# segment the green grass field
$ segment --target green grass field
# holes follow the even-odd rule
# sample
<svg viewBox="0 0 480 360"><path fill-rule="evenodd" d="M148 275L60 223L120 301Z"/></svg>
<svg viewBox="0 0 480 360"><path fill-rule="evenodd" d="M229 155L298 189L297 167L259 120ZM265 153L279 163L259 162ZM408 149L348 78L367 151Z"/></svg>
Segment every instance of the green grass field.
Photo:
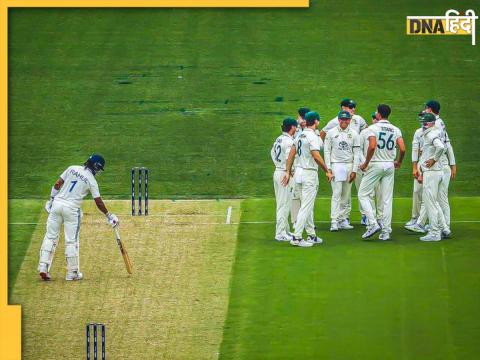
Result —
<svg viewBox="0 0 480 360"><path fill-rule="evenodd" d="M476 175L480 153L476 141L480 135L478 46L471 46L469 37L406 37L405 17L409 15L442 15L454 5L446 1L402 1L394 5L366 0L352 1L311 1L309 9L10 9L9 20L9 294L11 303L23 303L24 359L83 358L83 325L91 319L107 322L109 358L132 358L141 353L145 358L188 359L300 359L478 359L480 276L478 268L480 217L480 181ZM358 103L357 112L366 118L380 101L392 104L392 122L401 128L408 148L417 124L415 116L427 98L439 99L458 162L458 179L451 184L453 240L426 245L401 228L409 217L412 186L409 153L395 180L394 231L391 243L362 242L360 229L331 235L327 230L330 188L321 182L315 217L325 244L311 249L297 249L273 241L274 209L270 148L283 117L295 115L297 107L308 106L322 114L322 126L337 113L340 98L353 97ZM88 281L69 288L62 280L64 258L60 250L56 258L56 281L44 287L36 278L35 267L45 224L44 203L55 180L68 165L83 163L91 152L103 153L107 161L106 171L99 176L100 191L113 210L120 213L136 266L146 263L125 286L120 256L104 224L87 199L88 221L82 229L82 260ZM129 168L142 165L150 168L150 195L152 199L219 199L178 208L180 201L158 202L154 215L140 227L146 236L140 239L129 227L140 225L127 215L129 193ZM225 204L234 205L234 224L224 225ZM477 1L463 1L457 10L476 9ZM38 312L39 305L56 310L46 317ZM139 327L130 336L126 329L134 325ZM65 322L70 305L75 311ZM104 294L115 295L113 303ZM54 336L44 336L54 327ZM358 212L352 215L358 226Z"/></svg>

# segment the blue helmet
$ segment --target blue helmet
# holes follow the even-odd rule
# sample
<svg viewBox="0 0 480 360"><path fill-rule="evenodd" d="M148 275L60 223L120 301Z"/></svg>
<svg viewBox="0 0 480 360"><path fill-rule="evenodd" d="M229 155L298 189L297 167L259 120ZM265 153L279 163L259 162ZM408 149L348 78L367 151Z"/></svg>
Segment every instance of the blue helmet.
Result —
<svg viewBox="0 0 480 360"><path fill-rule="evenodd" d="M102 170L103 172L105 164L105 160L101 155L97 154L92 154L85 163L85 165L95 172Z"/></svg>

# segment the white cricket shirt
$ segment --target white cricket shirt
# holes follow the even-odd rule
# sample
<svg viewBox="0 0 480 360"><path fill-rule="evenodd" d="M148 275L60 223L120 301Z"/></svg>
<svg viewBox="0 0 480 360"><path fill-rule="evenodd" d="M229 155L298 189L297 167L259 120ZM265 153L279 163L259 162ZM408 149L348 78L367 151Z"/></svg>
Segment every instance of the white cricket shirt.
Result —
<svg viewBox="0 0 480 360"><path fill-rule="evenodd" d="M396 157L396 145L397 139L402 138L402 134L399 128L391 124L388 120L383 119L370 126L369 129L374 136L376 137L377 141L377 146L373 156L370 162L393 162Z"/></svg>
<svg viewBox="0 0 480 360"><path fill-rule="evenodd" d="M59 201L76 208L80 208L84 198L90 192L93 198L100 197L100 194L97 182L94 176L90 170L83 166L75 166L75 165L67 168L60 176L64 181L64 183L59 192L55 197L54 201Z"/></svg>
<svg viewBox="0 0 480 360"><path fill-rule="evenodd" d="M304 169L314 170L318 170L318 165L315 161L310 151L320 151L323 144L321 138L317 135L313 129L309 128L305 128L299 137L295 139L294 144L296 148L298 157L297 163L297 167L300 167Z"/></svg>
<svg viewBox="0 0 480 360"><path fill-rule="evenodd" d="M332 163L352 163L356 160L354 165L358 165L358 160L354 156L354 149L360 146L358 133L349 126L343 131L339 125L328 131L324 143L324 155L326 164L329 169L331 169ZM355 151L356 155L359 151Z"/></svg>
<svg viewBox="0 0 480 360"><path fill-rule="evenodd" d="M284 131L275 141L272 147L271 152L271 157L274 164L277 170L286 170L286 162L288 158L291 148L293 145L293 137Z"/></svg>

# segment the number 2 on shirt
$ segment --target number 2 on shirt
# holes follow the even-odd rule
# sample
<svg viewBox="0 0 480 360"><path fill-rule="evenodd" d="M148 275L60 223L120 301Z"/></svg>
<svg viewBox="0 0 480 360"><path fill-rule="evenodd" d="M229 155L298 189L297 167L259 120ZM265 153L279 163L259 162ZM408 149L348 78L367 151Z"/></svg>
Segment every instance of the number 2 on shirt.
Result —
<svg viewBox="0 0 480 360"><path fill-rule="evenodd" d="M70 192L72 192L73 188L74 188L78 181L72 181L71 183L71 187L69 191Z"/></svg>

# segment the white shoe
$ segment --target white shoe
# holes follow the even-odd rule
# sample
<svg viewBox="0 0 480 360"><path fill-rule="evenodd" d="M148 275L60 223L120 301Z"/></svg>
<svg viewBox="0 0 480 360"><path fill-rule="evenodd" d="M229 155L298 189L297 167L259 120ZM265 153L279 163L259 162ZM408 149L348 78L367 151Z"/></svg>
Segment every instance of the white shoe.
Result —
<svg viewBox="0 0 480 360"><path fill-rule="evenodd" d="M293 236L285 235L279 235L281 236L276 236L275 239L277 241L283 242L285 241L289 241L293 240Z"/></svg>
<svg viewBox="0 0 480 360"><path fill-rule="evenodd" d="M388 232L384 232L382 231L379 236L379 240L385 241L390 240L390 234Z"/></svg>
<svg viewBox="0 0 480 360"><path fill-rule="evenodd" d="M330 230L331 232L335 232L339 230L339 228L337 222L332 222L331 225Z"/></svg>
<svg viewBox="0 0 480 360"><path fill-rule="evenodd" d="M435 241L439 241L441 240L441 236L436 236L431 233L428 233L428 234L420 238L421 241L427 241L425 242Z"/></svg>
<svg viewBox="0 0 480 360"><path fill-rule="evenodd" d="M410 226L414 226L412 225L416 224L417 220L417 218L413 217L405 224L405 227Z"/></svg>
<svg viewBox="0 0 480 360"><path fill-rule="evenodd" d="M406 229L413 232L421 233L425 234L427 232L425 228L421 225L417 223L414 223L416 224L410 226L406 225L405 224L405 229Z"/></svg>
<svg viewBox="0 0 480 360"><path fill-rule="evenodd" d="M367 230L362 236L363 239L367 239L374 235L375 234L382 229L377 225L379 224L374 224L372 227L368 228L367 229Z"/></svg>
<svg viewBox="0 0 480 360"><path fill-rule="evenodd" d="M43 263L39 265L39 274L42 280L45 281L49 281L51 280L51 276L48 271L48 268L46 264Z"/></svg>
<svg viewBox="0 0 480 360"><path fill-rule="evenodd" d="M83 274L80 272L74 271L76 272L71 273L67 273L65 280L70 281L75 281L82 280L83 278Z"/></svg>
<svg viewBox="0 0 480 360"><path fill-rule="evenodd" d="M346 218L345 220L340 221L338 225L339 229L349 230L354 228L349 222Z"/></svg>
<svg viewBox="0 0 480 360"><path fill-rule="evenodd" d="M443 239L447 239L451 238L451 235L452 233L450 229L446 229L441 232L441 238Z"/></svg>
<svg viewBox="0 0 480 360"><path fill-rule="evenodd" d="M432 229L431 228L430 224L426 224L424 227L427 232L428 232Z"/></svg>
<svg viewBox="0 0 480 360"><path fill-rule="evenodd" d="M309 247L313 246L313 243L308 242L303 239L294 239L290 241L290 244L294 246L305 247Z"/></svg>
<svg viewBox="0 0 480 360"><path fill-rule="evenodd" d="M323 243L323 240L319 237L315 235L309 235L306 240L308 243L315 244L319 244Z"/></svg>

